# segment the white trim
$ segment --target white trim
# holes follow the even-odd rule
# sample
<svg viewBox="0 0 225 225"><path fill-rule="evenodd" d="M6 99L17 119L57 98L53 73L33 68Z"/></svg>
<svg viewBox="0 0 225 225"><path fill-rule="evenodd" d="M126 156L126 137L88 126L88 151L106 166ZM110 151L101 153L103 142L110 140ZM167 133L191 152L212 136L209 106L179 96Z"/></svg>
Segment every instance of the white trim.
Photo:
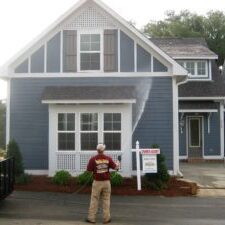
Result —
<svg viewBox="0 0 225 225"><path fill-rule="evenodd" d="M187 154L186 156L179 156L179 160L184 160L188 159L188 158Z"/></svg>
<svg viewBox="0 0 225 225"><path fill-rule="evenodd" d="M121 55L120 42L120 29L118 29L118 42L117 40L118 44L118 72L119 74L121 70L120 66L121 67L120 63L121 59Z"/></svg>
<svg viewBox="0 0 225 225"><path fill-rule="evenodd" d="M216 155L206 156L204 154L203 159L210 160L215 160L224 159L224 157Z"/></svg>
<svg viewBox="0 0 225 225"><path fill-rule="evenodd" d="M189 158L189 150L188 152L189 148L189 118L201 118L202 127L200 128L202 128L201 133L202 131L202 158L204 158L204 116L200 116L196 115L197 116L193 115L189 115L191 116L187 116L186 119L186 125L187 123L186 128L186 154Z"/></svg>
<svg viewBox="0 0 225 225"><path fill-rule="evenodd" d="M11 80L9 80L11 79L7 80L7 93L6 108L6 146L9 143L10 139L10 109L11 93Z"/></svg>
<svg viewBox="0 0 225 225"><path fill-rule="evenodd" d="M210 100L225 100L225 95L224 97L220 96L216 97L179 97L179 100L191 100L195 101L200 100L207 100L205 101Z"/></svg>
<svg viewBox="0 0 225 225"><path fill-rule="evenodd" d="M103 103L108 104L117 104L132 103L136 103L136 100L134 99L120 99L116 100L112 99L103 100L99 99L101 100L42 100L42 104L105 104Z"/></svg>
<svg viewBox="0 0 225 225"><path fill-rule="evenodd" d="M32 175L48 175L49 171L50 170L25 170L25 173Z"/></svg>
<svg viewBox="0 0 225 225"><path fill-rule="evenodd" d="M208 68L209 74L209 79L212 80L212 64L210 59L208 62L208 66L209 70Z"/></svg>
<svg viewBox="0 0 225 225"><path fill-rule="evenodd" d="M220 145L221 151L220 149L221 155L221 157L224 158L224 104L222 101L220 104Z"/></svg>
<svg viewBox="0 0 225 225"><path fill-rule="evenodd" d="M174 174L178 174L179 172L179 121L178 104L178 86L176 80L177 79L173 77L172 83L173 87L173 170Z"/></svg>
<svg viewBox="0 0 225 225"><path fill-rule="evenodd" d="M171 77L171 74L168 72L136 72L138 73L130 72L119 72L121 73L115 72L104 73L100 72L90 72L92 73L84 72L80 72L76 73L30 73L13 73L8 76L4 76L3 78L49 78L72 78L97 77L160 77L162 78L167 77Z"/></svg>
<svg viewBox="0 0 225 225"><path fill-rule="evenodd" d="M200 113L205 112L218 112L218 110L216 109L180 109L179 111L180 113L189 112L196 112Z"/></svg>
<svg viewBox="0 0 225 225"><path fill-rule="evenodd" d="M60 33L60 72L63 73L63 30L61 30ZM47 60L46 61L47 63Z"/></svg>
<svg viewBox="0 0 225 225"><path fill-rule="evenodd" d="M31 54L28 58L28 73L31 73Z"/></svg>
<svg viewBox="0 0 225 225"><path fill-rule="evenodd" d="M92 76L93 74L94 73L101 72L101 74L104 70L104 38L104 34L102 29L97 29L93 30L77 30L77 64L78 62L77 72L84 73L91 72ZM81 61L80 57L81 53L99 53L100 55L100 69L98 70L81 70L80 65ZM81 51L80 49L80 45L81 35L85 35L83 34L89 34L89 35L93 34L97 34L100 35L100 50L98 51Z"/></svg>
<svg viewBox="0 0 225 225"><path fill-rule="evenodd" d="M193 56L188 57L186 56L187 57L181 56L183 57L172 57L172 58L177 60L178 59L183 59L181 60L190 59L194 59L199 60L206 59L204 60L211 59L218 59L218 56L204 56L206 57L202 56L200 57L195 56L197 57Z"/></svg>
<svg viewBox="0 0 225 225"><path fill-rule="evenodd" d="M213 82L213 80L212 79L208 77L204 78L192 78L188 77L188 82L193 82L197 81L206 82Z"/></svg>
<svg viewBox="0 0 225 225"><path fill-rule="evenodd" d="M134 72L137 72L137 42L134 42Z"/></svg>
<svg viewBox="0 0 225 225"><path fill-rule="evenodd" d="M44 45L44 73L48 72L47 71L47 42L45 42Z"/></svg>
<svg viewBox="0 0 225 225"><path fill-rule="evenodd" d="M208 113L207 119L208 127L208 134L210 134L211 130L211 126L209 125L211 125L210 121L211 117L211 113L212 112Z"/></svg>

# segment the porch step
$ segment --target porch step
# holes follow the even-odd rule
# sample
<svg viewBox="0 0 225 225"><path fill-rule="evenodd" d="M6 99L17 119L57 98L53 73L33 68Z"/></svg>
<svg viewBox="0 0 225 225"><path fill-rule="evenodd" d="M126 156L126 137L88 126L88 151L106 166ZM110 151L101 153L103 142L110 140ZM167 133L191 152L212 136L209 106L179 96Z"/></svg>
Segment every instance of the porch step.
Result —
<svg viewBox="0 0 225 225"><path fill-rule="evenodd" d="M188 158L187 162L188 160L188 163L202 163L206 161L202 158Z"/></svg>

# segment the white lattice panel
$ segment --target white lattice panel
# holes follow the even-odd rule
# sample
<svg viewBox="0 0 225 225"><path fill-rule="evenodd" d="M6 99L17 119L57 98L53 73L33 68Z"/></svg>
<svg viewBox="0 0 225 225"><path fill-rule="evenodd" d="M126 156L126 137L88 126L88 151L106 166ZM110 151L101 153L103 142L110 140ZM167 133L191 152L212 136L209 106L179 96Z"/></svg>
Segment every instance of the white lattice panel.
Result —
<svg viewBox="0 0 225 225"><path fill-rule="evenodd" d="M116 27L111 18L104 12L93 5L88 5L77 14L69 20L69 22L64 25L63 28L64 29L73 29L92 28L114 28Z"/></svg>
<svg viewBox="0 0 225 225"><path fill-rule="evenodd" d="M92 154L81 154L80 157L80 171L85 171L87 167L87 165L91 157L95 155L94 153Z"/></svg>
<svg viewBox="0 0 225 225"><path fill-rule="evenodd" d="M60 153L58 154L57 155L57 170L75 170L76 156L75 154L65 153Z"/></svg>

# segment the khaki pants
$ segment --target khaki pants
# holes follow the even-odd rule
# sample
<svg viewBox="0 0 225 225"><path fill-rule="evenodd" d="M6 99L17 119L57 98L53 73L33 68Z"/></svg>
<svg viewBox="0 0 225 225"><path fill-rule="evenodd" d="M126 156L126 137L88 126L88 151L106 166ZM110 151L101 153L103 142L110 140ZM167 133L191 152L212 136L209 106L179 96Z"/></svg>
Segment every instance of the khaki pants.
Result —
<svg viewBox="0 0 225 225"><path fill-rule="evenodd" d="M98 209L99 199L101 198L102 201L103 217L104 222L107 222L110 218L110 204L111 188L111 184L109 180L105 181L95 181L94 179L92 186L91 200L90 203L88 218L90 221L95 222Z"/></svg>

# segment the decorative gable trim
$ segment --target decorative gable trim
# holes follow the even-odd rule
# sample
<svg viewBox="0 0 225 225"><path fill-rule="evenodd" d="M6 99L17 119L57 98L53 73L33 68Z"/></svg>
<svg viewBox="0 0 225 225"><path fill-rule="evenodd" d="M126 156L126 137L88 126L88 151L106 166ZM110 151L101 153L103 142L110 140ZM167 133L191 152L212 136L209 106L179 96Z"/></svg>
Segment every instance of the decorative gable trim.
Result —
<svg viewBox="0 0 225 225"><path fill-rule="evenodd" d="M92 1L91 3L87 4L74 15L72 15L70 19L69 17L69 22L66 23L61 25L61 28L65 30L70 30L83 29L96 29L100 28L109 29L116 29L117 27L116 25L110 17L102 10L95 4L94 5Z"/></svg>
<svg viewBox="0 0 225 225"><path fill-rule="evenodd" d="M2 73L8 76L12 73L11 68L12 65L20 63L24 60L24 56L28 53L32 53L35 49L37 50L43 43L46 43L46 38L52 37L61 30L61 26L67 21L67 27L68 25L68 18L83 7L87 3L94 4L102 10L100 11L105 11L108 17L101 23L112 26L111 25L115 26L115 24L112 24L108 18L113 17L111 18L116 20L114 21L121 30L134 38L135 36L135 47L137 43L138 44L154 52L153 56L157 57L162 59L162 63L168 66L168 65L172 66L172 70L168 71L174 76L182 76L186 77L187 71L158 47L146 37L135 28L126 21L119 15L99 0L81 0L73 7L69 10L54 23L26 47L20 52L16 55L7 63L6 63L2 69ZM92 14L100 19L100 13L89 10ZM75 26L74 23L72 24L73 20L72 19L69 26ZM83 22L88 26L90 26L87 21ZM84 19L85 17L83 14L80 19ZM76 26L80 26L78 23Z"/></svg>

